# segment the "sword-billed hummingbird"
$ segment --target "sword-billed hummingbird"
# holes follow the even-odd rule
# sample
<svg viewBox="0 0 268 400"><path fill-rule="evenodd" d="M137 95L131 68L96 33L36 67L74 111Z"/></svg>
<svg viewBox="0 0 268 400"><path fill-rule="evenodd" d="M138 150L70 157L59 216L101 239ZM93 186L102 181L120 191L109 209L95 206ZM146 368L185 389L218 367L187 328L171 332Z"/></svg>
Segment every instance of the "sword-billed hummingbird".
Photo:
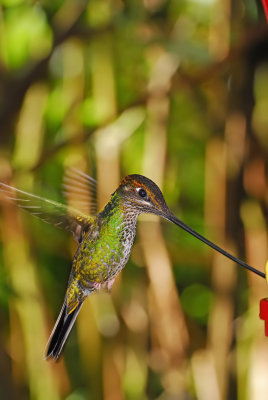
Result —
<svg viewBox="0 0 268 400"><path fill-rule="evenodd" d="M43 219L60 227L71 231L78 242L78 246L73 261L67 289L63 305L47 344L45 358L57 360L84 301L87 296L103 287L111 289L115 278L127 263L135 236L137 217L143 213L153 213L174 223L227 257L246 268L265 278L265 274L243 262L199 234L174 216L168 207L162 193L157 185L151 180L141 175L133 174L125 177L121 182L102 211L90 215L71 207L13 188L0 182L0 189L8 198L17 202L18 206ZM95 191L95 182L92 178L77 170L73 170L65 182L65 189L71 191L82 198L81 204L85 203L88 198L88 191Z"/></svg>

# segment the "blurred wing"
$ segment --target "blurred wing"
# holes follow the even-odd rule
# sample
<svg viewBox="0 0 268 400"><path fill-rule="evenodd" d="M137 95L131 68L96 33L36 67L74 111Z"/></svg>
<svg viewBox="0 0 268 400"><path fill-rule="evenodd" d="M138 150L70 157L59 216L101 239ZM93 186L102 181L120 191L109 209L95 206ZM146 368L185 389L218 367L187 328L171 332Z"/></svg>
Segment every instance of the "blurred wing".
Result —
<svg viewBox="0 0 268 400"><path fill-rule="evenodd" d="M76 209L87 215L97 215L97 184L96 180L82 172L74 168L68 168L64 176L63 181L63 191L66 198L68 204L69 204Z"/></svg>
<svg viewBox="0 0 268 400"><path fill-rule="evenodd" d="M25 210L41 219L45 222L52 224L58 227L72 232L77 240L79 240L82 230L90 224L91 217L85 214L84 214L72 207L67 206L58 202L54 201L25 192L0 182L0 193L2 193L5 199L12 201L19 207Z"/></svg>

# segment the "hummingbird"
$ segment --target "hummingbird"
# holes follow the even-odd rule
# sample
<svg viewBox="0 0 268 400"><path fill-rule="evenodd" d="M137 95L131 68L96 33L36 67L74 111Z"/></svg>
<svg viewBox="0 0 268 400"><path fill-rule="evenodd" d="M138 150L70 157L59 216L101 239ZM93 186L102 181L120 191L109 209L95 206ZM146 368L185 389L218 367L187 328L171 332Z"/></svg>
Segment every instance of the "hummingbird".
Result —
<svg viewBox="0 0 268 400"><path fill-rule="evenodd" d="M140 214L145 213L155 214L175 224L225 256L244 267L265 278L265 274L235 257L201 235L177 218L168 207L161 191L157 185L147 177L136 174L129 175L122 179L118 187L111 196L109 201L100 212L96 212L96 201L91 201L89 213L85 210L88 205L88 194L90 193L96 196L96 181L84 173L73 168L66 176L64 183L65 194L67 195L71 192L80 198L79 208L72 207L16 189L0 182L0 190L8 199L16 202L19 207L42 219L59 227L71 231L78 244L77 249L73 260L66 293L60 312L48 341L45 352L45 359L57 360L61 354L65 343L80 310L87 297L91 294L105 288L110 291L117 276L127 263L135 237L137 219Z"/></svg>

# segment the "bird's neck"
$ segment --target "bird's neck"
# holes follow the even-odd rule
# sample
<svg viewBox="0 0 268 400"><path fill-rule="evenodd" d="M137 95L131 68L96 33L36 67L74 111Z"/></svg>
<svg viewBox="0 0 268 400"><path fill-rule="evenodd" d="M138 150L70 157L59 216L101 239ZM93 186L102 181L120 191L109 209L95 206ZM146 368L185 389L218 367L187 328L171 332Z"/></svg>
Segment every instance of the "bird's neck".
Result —
<svg viewBox="0 0 268 400"><path fill-rule="evenodd" d="M112 196L108 203L107 203L103 209L99 214L99 216L101 220L105 220L108 222L109 220L120 219L128 224L132 224L136 225L137 218L140 213L136 210L117 193L115 192Z"/></svg>

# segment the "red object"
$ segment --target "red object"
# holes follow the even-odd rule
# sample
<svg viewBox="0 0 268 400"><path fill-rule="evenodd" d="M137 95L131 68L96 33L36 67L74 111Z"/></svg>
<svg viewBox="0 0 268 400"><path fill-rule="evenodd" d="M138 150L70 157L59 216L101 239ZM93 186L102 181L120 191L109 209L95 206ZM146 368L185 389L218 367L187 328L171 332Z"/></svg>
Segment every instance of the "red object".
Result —
<svg viewBox="0 0 268 400"><path fill-rule="evenodd" d="M260 319L261 319L265 321L265 336L268 336L268 298L264 298L260 300L260 315L259 313Z"/></svg>
<svg viewBox="0 0 268 400"><path fill-rule="evenodd" d="M268 0L262 0L262 2L263 6L267 21L268 23Z"/></svg>

